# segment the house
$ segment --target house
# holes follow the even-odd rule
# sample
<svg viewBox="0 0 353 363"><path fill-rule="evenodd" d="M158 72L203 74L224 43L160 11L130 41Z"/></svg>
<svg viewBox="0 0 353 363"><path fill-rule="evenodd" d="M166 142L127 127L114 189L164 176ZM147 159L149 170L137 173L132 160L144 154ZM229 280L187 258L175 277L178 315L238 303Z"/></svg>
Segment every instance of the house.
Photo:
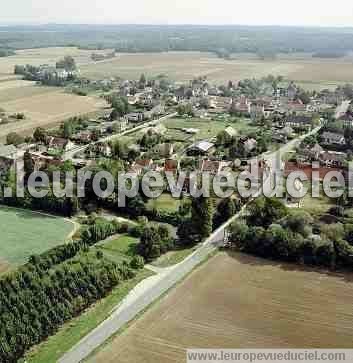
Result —
<svg viewBox="0 0 353 363"><path fill-rule="evenodd" d="M307 111L307 107L299 98L298 100L290 101L286 104L286 106L289 112L305 112Z"/></svg>
<svg viewBox="0 0 353 363"><path fill-rule="evenodd" d="M294 99L297 93L297 88L293 82L292 81L288 87L287 86L286 95L287 97L292 100Z"/></svg>
<svg viewBox="0 0 353 363"><path fill-rule="evenodd" d="M252 138L247 138L249 139L241 140L241 141L243 145L246 152L250 152L256 149L257 145L257 141L256 140Z"/></svg>
<svg viewBox="0 0 353 363"><path fill-rule="evenodd" d="M86 154L88 154L92 157L96 157L100 155L106 157L110 157L112 154L112 150L111 146L107 143L103 142L97 142L97 143L90 145L88 149L86 150Z"/></svg>
<svg viewBox="0 0 353 363"><path fill-rule="evenodd" d="M325 151L324 150L320 145L316 143L309 151L309 154L313 160L318 160L321 153Z"/></svg>
<svg viewBox="0 0 353 363"><path fill-rule="evenodd" d="M346 141L344 135L338 133L332 132L325 132L321 135L321 139L324 144L329 145L342 146L346 145Z"/></svg>
<svg viewBox="0 0 353 363"><path fill-rule="evenodd" d="M1 145L0 143L0 175L14 169L21 170L23 169L23 158L24 152L19 150L13 145Z"/></svg>
<svg viewBox="0 0 353 363"><path fill-rule="evenodd" d="M260 100L253 102L250 105L250 115L252 119L257 119L262 118L265 114L265 105L266 103Z"/></svg>
<svg viewBox="0 0 353 363"><path fill-rule="evenodd" d="M174 145L171 143L162 143L164 144L157 145L155 148L156 154L157 152L159 156L163 158L167 158L173 155L174 149Z"/></svg>
<svg viewBox="0 0 353 363"><path fill-rule="evenodd" d="M311 116L297 115L289 115L285 121L285 126L289 126L295 129L306 129L310 130L312 126L312 118Z"/></svg>
<svg viewBox="0 0 353 363"><path fill-rule="evenodd" d="M164 171L167 172L171 172L176 173L179 169L180 164L178 160L172 159L166 159L164 165Z"/></svg>
<svg viewBox="0 0 353 363"><path fill-rule="evenodd" d="M46 145L48 146L48 150L57 150L61 151L66 152L72 149L75 145L68 139L56 137L49 136L48 138L47 136Z"/></svg>
<svg viewBox="0 0 353 363"><path fill-rule="evenodd" d="M338 120L343 122L343 126L346 128L353 128L353 115L349 113L346 113L346 114L340 117Z"/></svg>
<svg viewBox="0 0 353 363"><path fill-rule="evenodd" d="M132 112L134 113L130 113L126 115L125 116L125 117L128 121L132 123L136 123L143 122L144 118L144 113L142 112Z"/></svg>
<svg viewBox="0 0 353 363"><path fill-rule="evenodd" d="M342 167L347 157L345 153L341 152L329 151L325 151L319 154L319 160L324 166L329 167Z"/></svg>
<svg viewBox="0 0 353 363"><path fill-rule="evenodd" d="M242 96L238 99L240 100L233 99L231 107L234 111L245 114L249 114L250 112L250 101L244 96Z"/></svg>
<svg viewBox="0 0 353 363"><path fill-rule="evenodd" d="M153 160L151 159L140 159L136 160L134 165L139 165L143 167L144 168L150 168L153 164Z"/></svg>
<svg viewBox="0 0 353 363"><path fill-rule="evenodd" d="M212 175L216 175L220 173L225 167L229 165L229 163L221 161L203 160L200 161L200 166L199 168L202 173L208 173Z"/></svg>
<svg viewBox="0 0 353 363"><path fill-rule="evenodd" d="M77 134L74 139L78 141L79 142L84 143L88 143L92 141L92 132L88 130L84 130L86 131L82 131Z"/></svg>
<svg viewBox="0 0 353 363"><path fill-rule="evenodd" d="M189 155L195 155L193 156L200 155L209 155L215 152L215 145L212 143L206 140L201 140L192 145L188 148L187 153Z"/></svg>

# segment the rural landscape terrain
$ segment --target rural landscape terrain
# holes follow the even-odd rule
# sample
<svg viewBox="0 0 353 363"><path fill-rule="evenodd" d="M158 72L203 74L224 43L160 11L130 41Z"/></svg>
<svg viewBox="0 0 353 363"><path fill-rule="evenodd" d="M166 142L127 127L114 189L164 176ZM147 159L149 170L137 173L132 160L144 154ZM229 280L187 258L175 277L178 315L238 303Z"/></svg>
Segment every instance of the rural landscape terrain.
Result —
<svg viewBox="0 0 353 363"><path fill-rule="evenodd" d="M184 362L188 348L264 349L269 348L336 349L353 348L353 194L350 181L353 156L353 29L260 26L54 25L15 25L0 27L0 363L69 363L90 362L146 363ZM275 194L267 193L275 184L278 175L282 182ZM223 178L231 180L230 186L222 184Z"/></svg>
<svg viewBox="0 0 353 363"><path fill-rule="evenodd" d="M120 335L114 338L96 354L86 361L91 362L166 362L182 362L188 347L202 347L211 349L216 346L222 348L275 348L279 346L283 348L329 348L333 347L350 348L353 335L353 327L346 321L352 318L351 305L353 294L351 281L352 276L332 275L313 270L297 268L291 265L274 263L240 254L231 254L221 253L212 258L178 286ZM337 298L343 303L337 309Z"/></svg>

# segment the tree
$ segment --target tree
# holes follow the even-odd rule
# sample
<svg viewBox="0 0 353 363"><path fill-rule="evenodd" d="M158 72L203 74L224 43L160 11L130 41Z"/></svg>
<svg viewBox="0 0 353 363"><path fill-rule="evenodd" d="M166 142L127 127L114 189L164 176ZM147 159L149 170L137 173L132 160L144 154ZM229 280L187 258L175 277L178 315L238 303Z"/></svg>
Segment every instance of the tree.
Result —
<svg viewBox="0 0 353 363"><path fill-rule="evenodd" d="M8 145L12 145L11 144L16 146L23 143L24 142L24 138L20 135L15 132L12 132L8 134L6 138L6 142Z"/></svg>
<svg viewBox="0 0 353 363"><path fill-rule="evenodd" d="M148 225L143 229L142 233L138 247L139 254L149 261L154 259L160 257L163 252L163 242L161 237L157 226L153 225Z"/></svg>
<svg viewBox="0 0 353 363"><path fill-rule="evenodd" d="M262 226L267 227L273 223L283 218L288 214L288 210L282 202L276 198L259 197L249 204L249 213L248 220L249 224L257 226Z"/></svg>
<svg viewBox="0 0 353 363"><path fill-rule="evenodd" d="M130 262L130 267L134 269L142 269L144 266L144 258L141 256L134 256Z"/></svg>
<svg viewBox="0 0 353 363"><path fill-rule="evenodd" d="M27 150L24 154L24 164L25 180L28 180L29 176L33 173L34 169L34 163L30 154Z"/></svg>
<svg viewBox="0 0 353 363"><path fill-rule="evenodd" d="M45 142L45 141L47 134L45 130L42 128L40 127L36 128L36 129L33 134L33 138L34 138L36 142Z"/></svg>
<svg viewBox="0 0 353 363"><path fill-rule="evenodd" d="M221 225L235 215L238 209L234 200L230 198L226 198L221 200L217 207L217 210L214 216L214 222L213 220L214 227L217 227Z"/></svg>
<svg viewBox="0 0 353 363"><path fill-rule="evenodd" d="M69 120L67 121L65 121L63 127L63 137L68 139L68 138L72 137L74 131L72 122Z"/></svg>
<svg viewBox="0 0 353 363"><path fill-rule="evenodd" d="M74 58L71 56L65 56L64 59L59 60L56 64L56 68L59 69L64 69L67 71L72 71L76 70L76 64Z"/></svg>
<svg viewBox="0 0 353 363"><path fill-rule="evenodd" d="M141 74L139 81L139 87L140 89L144 89L146 85L147 81L145 75L143 74Z"/></svg>
<svg viewBox="0 0 353 363"><path fill-rule="evenodd" d="M191 221L193 225L196 232L201 240L208 237L212 231L213 207L212 202L210 198L202 197L197 198L193 198L191 204Z"/></svg>
<svg viewBox="0 0 353 363"><path fill-rule="evenodd" d="M204 109L208 109L210 106L210 102L208 98L205 97L201 99L200 102L200 107Z"/></svg>

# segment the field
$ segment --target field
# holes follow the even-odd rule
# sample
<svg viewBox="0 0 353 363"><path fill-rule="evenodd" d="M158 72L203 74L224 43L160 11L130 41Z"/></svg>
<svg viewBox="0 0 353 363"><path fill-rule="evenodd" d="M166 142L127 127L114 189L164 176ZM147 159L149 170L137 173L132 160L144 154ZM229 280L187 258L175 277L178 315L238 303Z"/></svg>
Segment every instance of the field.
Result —
<svg viewBox="0 0 353 363"><path fill-rule="evenodd" d="M24 113L26 119L12 124L0 125L0 140L3 140L8 133L13 132L17 132L25 135L31 134L36 127L45 127L55 125L68 118L82 114L88 114L99 110L105 106L105 102L101 99L90 97L81 97L66 93L62 90L56 88L27 85L16 88L3 89L4 83L0 83L0 107L9 113ZM21 81L10 81L13 82L23 82Z"/></svg>
<svg viewBox="0 0 353 363"><path fill-rule="evenodd" d="M0 125L0 141L4 141L6 135L11 132L18 132L25 135L32 133L34 128L40 126L45 127L57 124L67 118L81 114L87 114L97 111L107 104L100 99L92 97L82 97L65 93L63 89L52 87L44 87L36 86L34 82L26 81L16 78L13 74L14 67L17 63L21 65L26 64L36 65L47 64L55 65L55 62L66 55L73 55L79 64L85 64L90 62L90 51L79 50L76 48L42 48L38 49L17 51L17 55L0 59L0 107L11 113L25 113L26 120L3 126Z"/></svg>
<svg viewBox="0 0 353 363"><path fill-rule="evenodd" d="M115 238L110 239L112 240L102 242L101 244L98 244L98 248L100 248L107 257L115 261L124 260L128 260L136 254L136 248L139 241L138 239L127 235L122 235Z"/></svg>
<svg viewBox="0 0 353 363"><path fill-rule="evenodd" d="M80 50L74 47L54 47L52 48L38 48L34 49L20 50L16 51L16 55L8 57L0 58L0 79L3 78L8 77L8 75L12 75L16 64L21 65L29 64L31 65L38 66L44 64L55 65L56 61L68 55L73 56L78 64L85 64L91 62L90 56L93 51L84 50Z"/></svg>
<svg viewBox="0 0 353 363"><path fill-rule="evenodd" d="M210 121L209 119L189 118L191 119L179 118L173 118L165 121L164 124L168 129L167 133L167 137L173 138L177 140L183 140L188 138L190 142L204 139L208 139L215 136L220 132L230 125L241 133L244 133L250 131L254 131L257 129L251 125L248 119L239 119L233 120L216 120ZM194 128L200 130L196 135L192 136L186 134L181 130L184 128Z"/></svg>
<svg viewBox="0 0 353 363"><path fill-rule="evenodd" d="M163 193L156 199L150 199L147 204L147 208L150 210L154 210L166 212L177 212L181 204L181 200L172 197L171 195L167 193Z"/></svg>
<svg viewBox="0 0 353 363"><path fill-rule="evenodd" d="M39 254L57 245L64 243L68 236L73 231L73 224L62 218L58 218L23 210L4 207L0 207L1 234L0 241L0 272L6 270L8 267L21 265L26 262L29 256L35 254Z"/></svg>
<svg viewBox="0 0 353 363"><path fill-rule="evenodd" d="M57 60L67 55L73 56L79 66L82 75L95 79L100 79L118 76L125 78L138 78L142 72L151 78L164 73L176 81L186 81L198 76L206 76L211 82L224 83L230 79L235 81L246 78L261 77L269 74L280 75L298 82L303 86L310 89L315 88L332 88L339 84L347 82L353 82L353 63L351 55L341 59L325 59L311 58L311 54L279 55L276 60L262 61L252 54L234 54L231 60L223 60L211 53L189 52L147 53L128 54L123 53L112 59L94 63L90 58L92 51L86 50L80 50L74 47L59 47L55 48L42 48L17 51L17 55L0 59L0 80L14 78L13 71L15 64L27 64L36 65L47 64L54 65Z"/></svg>
<svg viewBox="0 0 353 363"><path fill-rule="evenodd" d="M221 59L212 54L195 52L170 52L155 54L121 54L114 59L93 64L89 63L80 67L83 75L96 79L114 76L119 76L125 78L138 78L142 72L151 77L164 74L177 81L186 81L198 76L206 76L211 81L218 83L225 83L230 79L235 81L246 78L261 77L269 74L278 75L300 82L302 86L309 88L333 88L338 84L353 81L353 63L351 58L330 60L324 59L313 59L308 55L280 56L277 60L269 61L262 61L250 55L235 55L236 59L228 60Z"/></svg>
<svg viewBox="0 0 353 363"><path fill-rule="evenodd" d="M120 335L116 336L88 361L97 363L104 362L134 363L185 362L185 348L344 348L352 348L353 326L349 323L353 317L351 306L353 295L353 275L330 274L309 269L303 269L294 265L278 264L249 256L234 254L219 253L193 273Z"/></svg>

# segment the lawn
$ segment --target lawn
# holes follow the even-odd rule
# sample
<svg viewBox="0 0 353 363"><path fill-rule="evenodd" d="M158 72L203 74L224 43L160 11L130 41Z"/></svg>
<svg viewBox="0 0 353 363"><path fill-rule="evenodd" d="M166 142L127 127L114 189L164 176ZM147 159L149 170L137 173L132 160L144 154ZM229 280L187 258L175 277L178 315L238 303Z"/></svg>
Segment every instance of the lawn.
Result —
<svg viewBox="0 0 353 363"><path fill-rule="evenodd" d="M73 230L73 224L65 219L50 216L25 210L5 207L0 207L1 236L0 253L1 264L13 266L17 266L25 263L30 255L42 253L47 250L65 242L68 236Z"/></svg>
<svg viewBox="0 0 353 363"><path fill-rule="evenodd" d="M181 262L192 253L196 250L198 246L194 246L192 247L179 249L172 251L170 251L160 257L151 263L152 265L157 267L164 268L172 266Z"/></svg>
<svg viewBox="0 0 353 363"><path fill-rule="evenodd" d="M168 136L175 139L180 140L183 133L182 128L194 128L200 130L196 135L191 137L191 141L194 141L211 138L215 136L220 132L224 130L227 126L231 126L235 129L239 131L239 133L244 133L257 130L257 128L251 124L250 120L243 118L228 118L216 120L205 119L195 118L189 118L175 117L177 118L172 118L165 121L164 124L168 129ZM186 138L191 136L184 133L185 137Z"/></svg>
<svg viewBox="0 0 353 363"><path fill-rule="evenodd" d="M102 243L99 247L104 253L108 258L119 259L123 258L124 259L132 257L136 254L136 247L139 242L138 238L132 237L124 234L119 236L115 238Z"/></svg>
<svg viewBox="0 0 353 363"><path fill-rule="evenodd" d="M170 194L166 193L163 193L159 198L155 199L150 199L147 204L147 208L150 210L154 210L166 212L174 212L178 211L181 204L181 200L179 199L173 198Z"/></svg>

